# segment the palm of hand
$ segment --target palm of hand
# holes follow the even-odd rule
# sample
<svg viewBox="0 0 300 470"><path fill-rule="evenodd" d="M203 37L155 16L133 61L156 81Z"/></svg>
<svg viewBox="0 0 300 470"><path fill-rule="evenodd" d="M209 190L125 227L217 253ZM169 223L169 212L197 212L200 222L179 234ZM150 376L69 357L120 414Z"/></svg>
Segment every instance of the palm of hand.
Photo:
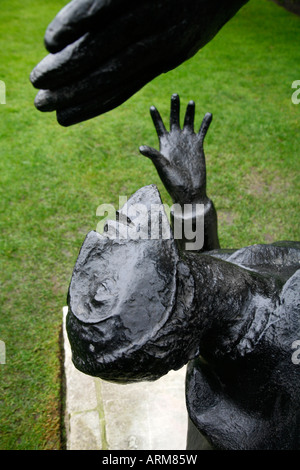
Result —
<svg viewBox="0 0 300 470"><path fill-rule="evenodd" d="M183 128L180 128L180 104L178 95L173 95L171 101L170 126L170 132L167 131L159 113L155 107L151 107L150 111L159 140L160 147L159 151L150 147L142 146L139 151L152 160L164 185L174 201L181 204L201 201L206 195L206 182L205 159L203 148L203 141L212 119L212 115L208 113L205 115L198 133L194 132L195 103L191 100L187 107Z"/></svg>

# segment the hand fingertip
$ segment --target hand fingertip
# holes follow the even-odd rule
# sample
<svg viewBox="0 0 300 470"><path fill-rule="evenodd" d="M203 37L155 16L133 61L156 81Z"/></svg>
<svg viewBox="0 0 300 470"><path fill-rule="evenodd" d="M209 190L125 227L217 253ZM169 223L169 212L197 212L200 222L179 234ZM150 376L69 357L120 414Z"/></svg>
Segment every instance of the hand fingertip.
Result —
<svg viewBox="0 0 300 470"><path fill-rule="evenodd" d="M38 79L38 78L35 68L31 71L29 78L29 79L31 83L34 87L38 88L38 86L35 86L35 84Z"/></svg>
<svg viewBox="0 0 300 470"><path fill-rule="evenodd" d="M143 145L139 147L139 149L140 153L144 155L144 156L148 156L149 150L149 148L147 146Z"/></svg>
<svg viewBox="0 0 300 470"><path fill-rule="evenodd" d="M37 94L34 100L34 104L36 108L40 111L45 112L51 112L55 110L55 101L54 101L50 91L48 90L40 90Z"/></svg>
<svg viewBox="0 0 300 470"><path fill-rule="evenodd" d="M54 20L48 27L45 33L44 40L44 44L46 48L49 52L54 54L60 51L63 47L59 42L58 39L58 33L56 32L56 28L53 28L53 26Z"/></svg>

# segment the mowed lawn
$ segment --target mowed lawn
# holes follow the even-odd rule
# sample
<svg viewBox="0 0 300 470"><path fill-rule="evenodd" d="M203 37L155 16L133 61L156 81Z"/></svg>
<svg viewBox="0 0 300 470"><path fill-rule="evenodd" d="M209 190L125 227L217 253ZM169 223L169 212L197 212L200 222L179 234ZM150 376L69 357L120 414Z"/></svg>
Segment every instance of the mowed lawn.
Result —
<svg viewBox="0 0 300 470"><path fill-rule="evenodd" d="M140 155L138 149L141 144L158 146L148 108L154 103L167 121L171 94L179 93L183 109L191 98L196 101L196 120L198 127L206 111L215 115L205 143L208 179L208 194L214 200L219 216L219 235L223 247L239 247L257 243L268 243L276 240L299 239L299 195L300 105L292 103L292 83L300 78L300 18L267 0L251 0L201 52L177 69L157 78L119 108L107 114L70 128L63 128L58 125L54 113L42 114L32 105L36 93L29 81L30 70L46 55L43 44L44 31L54 16L67 2L60 0L2 0L0 30L0 79L6 83L6 105L0 105L1 252L1 300L0 339L6 344L6 364L0 365L0 449L63 449L61 412L63 404L60 339L62 312L72 271L79 249L88 231L95 230L99 219L95 213L99 204L108 203L118 206L119 196L129 196L142 186L156 183L166 204L170 201L150 160Z"/></svg>

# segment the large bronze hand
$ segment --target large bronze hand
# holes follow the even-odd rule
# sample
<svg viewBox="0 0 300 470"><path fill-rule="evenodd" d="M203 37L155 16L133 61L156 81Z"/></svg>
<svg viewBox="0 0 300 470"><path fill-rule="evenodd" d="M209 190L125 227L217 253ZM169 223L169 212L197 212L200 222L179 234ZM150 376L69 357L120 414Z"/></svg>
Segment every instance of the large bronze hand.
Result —
<svg viewBox="0 0 300 470"><path fill-rule="evenodd" d="M41 61L32 72L31 81L35 87L41 89L35 100L36 107L42 111L57 111L57 118L60 124L67 126L89 119L106 112L120 105L155 77L174 68L192 56L215 36L220 29L248 0L177 0L141 1L135 0L73 0L62 10L48 27L45 37L45 44L51 54Z"/></svg>

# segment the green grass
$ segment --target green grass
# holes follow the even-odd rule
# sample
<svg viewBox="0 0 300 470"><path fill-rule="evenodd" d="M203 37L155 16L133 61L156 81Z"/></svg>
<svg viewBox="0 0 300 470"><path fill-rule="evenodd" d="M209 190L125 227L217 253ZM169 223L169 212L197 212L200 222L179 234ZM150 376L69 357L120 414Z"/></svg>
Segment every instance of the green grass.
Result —
<svg viewBox="0 0 300 470"><path fill-rule="evenodd" d="M299 239L299 154L300 106L292 103L292 81L300 79L299 18L267 0L251 0L211 43L190 60L175 70L156 79L121 107L103 116L67 129L58 126L54 114L42 114L35 110L33 103L35 92L28 79L31 69L44 57L43 38L45 29L55 14L66 2L59 0L2 0L0 31L0 79L6 82L8 104L0 106L1 245L1 306L0 339L6 342L6 365L0 365L0 449L61 449L61 404L60 335L62 312L73 267L81 244L87 232L97 227L96 208L103 203L117 204L119 195L129 196L143 185L156 183L161 191L164 202L170 201L150 161L139 155L138 147L143 144L158 146L148 110L155 103L164 118L168 118L170 97L173 92L179 92L183 108L191 98L196 101L198 126L207 111L215 115L205 145L208 170L208 192L218 209L220 241L223 247L235 247L286 239Z"/></svg>

